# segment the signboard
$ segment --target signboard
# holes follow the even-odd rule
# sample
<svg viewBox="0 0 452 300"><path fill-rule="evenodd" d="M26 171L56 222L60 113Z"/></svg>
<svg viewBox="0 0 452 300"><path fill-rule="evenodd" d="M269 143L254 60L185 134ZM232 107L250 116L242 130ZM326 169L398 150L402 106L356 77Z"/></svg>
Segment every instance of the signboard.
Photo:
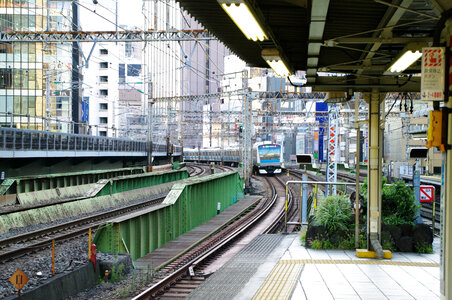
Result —
<svg viewBox="0 0 452 300"><path fill-rule="evenodd" d="M421 186L420 187L420 202L433 202L434 200L434 186L427 186L423 185Z"/></svg>
<svg viewBox="0 0 452 300"><path fill-rule="evenodd" d="M421 91L421 99L429 101L444 101L445 74L445 66L446 62L445 57L445 47L429 47L427 48L423 48L422 61Z"/></svg>
<svg viewBox="0 0 452 300"><path fill-rule="evenodd" d="M319 122L319 124L322 124L328 121L328 104L326 103L320 102L316 102L316 107L315 120Z"/></svg>
<svg viewBox="0 0 452 300"><path fill-rule="evenodd" d="M28 281L29 280L25 273L19 269L9 278L9 281L20 291L23 287Z"/></svg>
<svg viewBox="0 0 452 300"><path fill-rule="evenodd" d="M81 120L83 122L89 122L89 97L83 97L81 104L82 113Z"/></svg>

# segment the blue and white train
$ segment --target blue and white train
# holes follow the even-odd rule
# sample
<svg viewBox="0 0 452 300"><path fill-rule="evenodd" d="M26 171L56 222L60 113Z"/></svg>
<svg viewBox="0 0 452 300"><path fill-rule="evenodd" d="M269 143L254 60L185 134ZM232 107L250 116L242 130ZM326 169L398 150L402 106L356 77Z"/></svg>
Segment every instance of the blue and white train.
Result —
<svg viewBox="0 0 452 300"><path fill-rule="evenodd" d="M253 148L253 172L261 174L278 174L282 172L283 163L282 158L282 146L278 144L275 144L268 142L255 144ZM222 149L216 148L194 149L184 149L184 161L189 162L212 163L219 163L221 162L226 165L237 166L241 161L241 155L238 147Z"/></svg>
<svg viewBox="0 0 452 300"><path fill-rule="evenodd" d="M234 147L235 148L228 148L224 149L214 148L190 149L185 149L183 154L184 158L184 161L189 162L212 163L210 162L219 163L221 162L227 165L237 166L240 161L240 153L238 148Z"/></svg>
<svg viewBox="0 0 452 300"><path fill-rule="evenodd" d="M253 154L253 169L255 173L264 174L279 174L282 172L283 162L283 154L281 145L268 142L261 143L255 144Z"/></svg>

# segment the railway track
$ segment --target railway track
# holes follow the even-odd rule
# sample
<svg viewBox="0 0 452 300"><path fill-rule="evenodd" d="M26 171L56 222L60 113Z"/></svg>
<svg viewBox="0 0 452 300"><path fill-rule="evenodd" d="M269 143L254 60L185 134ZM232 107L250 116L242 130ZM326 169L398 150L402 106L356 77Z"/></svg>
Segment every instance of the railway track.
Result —
<svg viewBox="0 0 452 300"><path fill-rule="evenodd" d="M160 268L161 279L133 299L166 299L185 298L215 270L219 268L219 264L225 264L224 258L228 257L237 252L256 236L260 234L274 232L282 224L284 224L284 202L285 188L282 182L274 178L265 178L271 190L270 196L263 199L251 210L246 215L242 216L234 222L204 242L182 256L174 259L166 265Z"/></svg>
<svg viewBox="0 0 452 300"><path fill-rule="evenodd" d="M87 233L90 228L96 228L107 220L146 208L155 205L160 204L166 196L166 194L161 194L144 200L143 202L132 204L101 213L56 225L7 238L0 240L0 262L10 261L18 257L24 256L28 253L35 252L49 247L53 240L59 241L73 238ZM201 176L208 172L208 166L201 166L195 165L191 167L191 176Z"/></svg>
<svg viewBox="0 0 452 300"><path fill-rule="evenodd" d="M8 261L36 251L40 249L44 249L50 247L52 240L60 241L70 239L87 233L90 228L96 228L108 220L155 205L160 204L165 198L167 194L163 194L151 197L142 202L129 205L98 214L67 222L57 225L0 240L0 262Z"/></svg>

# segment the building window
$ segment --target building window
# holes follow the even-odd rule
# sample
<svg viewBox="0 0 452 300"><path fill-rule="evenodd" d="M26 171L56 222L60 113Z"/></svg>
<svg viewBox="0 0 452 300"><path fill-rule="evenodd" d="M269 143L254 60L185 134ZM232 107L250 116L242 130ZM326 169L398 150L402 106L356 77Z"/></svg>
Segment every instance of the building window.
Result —
<svg viewBox="0 0 452 300"><path fill-rule="evenodd" d="M135 77L139 76L141 69L141 65L139 64L128 64L127 67L127 76L131 76Z"/></svg>
<svg viewBox="0 0 452 300"><path fill-rule="evenodd" d="M125 57L130 57L132 56L132 52L133 48L132 47L132 43L130 42L126 42L125 45Z"/></svg>
<svg viewBox="0 0 452 300"><path fill-rule="evenodd" d="M99 89L99 94L102 96L108 96L108 90L106 89L101 89L100 91Z"/></svg>
<svg viewBox="0 0 452 300"><path fill-rule="evenodd" d="M13 53L12 43L10 42L4 42L0 43L0 53Z"/></svg>
<svg viewBox="0 0 452 300"><path fill-rule="evenodd" d="M12 70L8 68L9 69L0 69L0 88L3 89L11 88L12 86Z"/></svg>
<svg viewBox="0 0 452 300"><path fill-rule="evenodd" d="M102 124L107 124L108 122L108 118L106 117L100 117L99 119L99 123Z"/></svg>
<svg viewBox="0 0 452 300"><path fill-rule="evenodd" d="M124 83L125 81L125 64L119 64L119 83Z"/></svg>
<svg viewBox="0 0 452 300"><path fill-rule="evenodd" d="M107 137L105 136L107 136L107 132L105 131L99 131L99 136Z"/></svg>
<svg viewBox="0 0 452 300"><path fill-rule="evenodd" d="M107 69L108 67L108 62L100 62L100 64L99 64L101 69Z"/></svg>
<svg viewBox="0 0 452 300"><path fill-rule="evenodd" d="M108 49L100 49L100 54L103 55L108 55Z"/></svg>
<svg viewBox="0 0 452 300"><path fill-rule="evenodd" d="M99 105L99 109L102 110L107 110L108 108L108 103L100 103Z"/></svg>
<svg viewBox="0 0 452 300"><path fill-rule="evenodd" d="M100 82L103 83L107 83L108 81L108 76L100 76L99 79Z"/></svg>

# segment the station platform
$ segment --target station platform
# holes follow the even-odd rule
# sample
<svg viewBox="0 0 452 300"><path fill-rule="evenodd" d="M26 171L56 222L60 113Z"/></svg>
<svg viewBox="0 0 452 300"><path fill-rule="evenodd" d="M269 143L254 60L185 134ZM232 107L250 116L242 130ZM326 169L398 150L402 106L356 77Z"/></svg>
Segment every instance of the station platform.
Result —
<svg viewBox="0 0 452 300"><path fill-rule="evenodd" d="M299 235L295 234L287 235L261 235L256 238L232 259L210 277L190 295L189 299L259 299L398 299L440 299L439 240L435 238L434 247L434 254L399 253L393 253L392 259L386 260L365 259L357 258L354 251L340 250L313 250L301 246Z"/></svg>

